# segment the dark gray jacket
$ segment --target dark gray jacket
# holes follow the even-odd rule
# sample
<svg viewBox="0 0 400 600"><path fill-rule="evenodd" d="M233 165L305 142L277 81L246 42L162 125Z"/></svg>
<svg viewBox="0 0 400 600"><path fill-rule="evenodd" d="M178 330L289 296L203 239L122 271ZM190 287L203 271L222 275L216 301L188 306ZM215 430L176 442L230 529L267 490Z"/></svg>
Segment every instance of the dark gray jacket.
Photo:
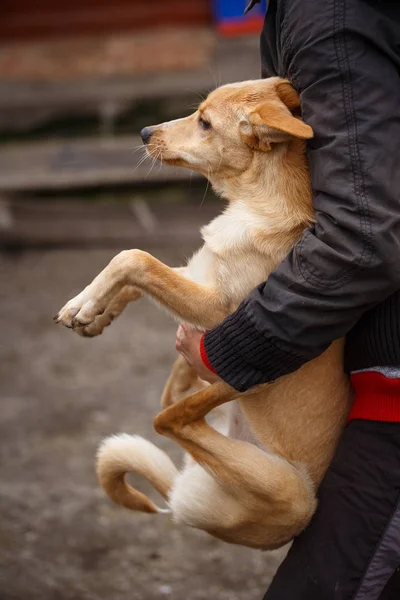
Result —
<svg viewBox="0 0 400 600"><path fill-rule="evenodd" d="M305 232L300 242L264 284L258 287L242 304L236 312L205 336L205 348L210 362L223 379L239 390L244 390L256 384L270 381L295 370L324 351L331 342L353 330L348 337L348 365L350 369L377 364L400 364L400 294L396 294L378 309L364 316L356 329L352 329L363 315L400 289L400 2L383 0L270 0L261 39L263 76L279 75L292 81L301 94L303 117L315 130L308 152L317 224ZM356 356L362 339L361 353L362 361Z"/></svg>

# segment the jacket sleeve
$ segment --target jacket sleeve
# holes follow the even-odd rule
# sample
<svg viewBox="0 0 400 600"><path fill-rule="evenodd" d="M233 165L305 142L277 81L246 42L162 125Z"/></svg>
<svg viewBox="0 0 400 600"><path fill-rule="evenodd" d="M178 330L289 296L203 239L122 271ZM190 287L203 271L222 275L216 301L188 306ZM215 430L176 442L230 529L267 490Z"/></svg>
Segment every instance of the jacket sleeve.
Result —
<svg viewBox="0 0 400 600"><path fill-rule="evenodd" d="M385 38L376 20L373 5L363 2L358 14L326 14L326 6L336 4L345 11L343 2L333 3L292 0L290 14L285 24L286 38L277 41L285 49L279 61L283 66L276 72L292 80L301 93L303 117L314 129L314 137L309 148L309 162L317 224L303 234L302 239L266 282L253 291L235 312L204 337L204 346L209 362L222 378L237 389L243 391L254 385L272 381L299 368L304 363L322 353L332 341L345 335L365 311L378 304L400 287L400 43L395 53L390 35L400 37L400 18L387 26ZM296 7L302 19L296 19ZM291 28L290 18L297 25ZM312 14L307 16L311 4Z"/></svg>

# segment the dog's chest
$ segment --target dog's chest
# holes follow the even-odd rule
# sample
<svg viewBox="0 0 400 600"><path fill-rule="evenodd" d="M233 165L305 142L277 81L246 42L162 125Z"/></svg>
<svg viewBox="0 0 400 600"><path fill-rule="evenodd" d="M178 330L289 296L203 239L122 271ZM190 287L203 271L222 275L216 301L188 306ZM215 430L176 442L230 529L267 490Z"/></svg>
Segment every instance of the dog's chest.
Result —
<svg viewBox="0 0 400 600"><path fill-rule="evenodd" d="M205 245L189 260L187 275L198 283L215 287L234 305L239 303L259 284L266 280L273 267L270 257L260 252L255 245L256 236L262 225L260 218L237 208L233 209L229 207L227 211L215 219L201 230Z"/></svg>

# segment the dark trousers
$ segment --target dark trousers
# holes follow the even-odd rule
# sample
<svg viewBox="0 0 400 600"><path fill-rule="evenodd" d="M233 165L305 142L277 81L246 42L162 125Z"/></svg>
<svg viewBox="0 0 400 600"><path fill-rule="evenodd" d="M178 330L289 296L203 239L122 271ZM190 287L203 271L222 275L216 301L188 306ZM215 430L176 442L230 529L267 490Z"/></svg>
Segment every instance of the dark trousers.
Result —
<svg viewBox="0 0 400 600"><path fill-rule="evenodd" d="M355 420L347 426L334 459L320 487L319 494L319 507L309 526L295 541L287 557L279 569L263 600L400 600L400 541L400 423L389 423Z"/></svg>

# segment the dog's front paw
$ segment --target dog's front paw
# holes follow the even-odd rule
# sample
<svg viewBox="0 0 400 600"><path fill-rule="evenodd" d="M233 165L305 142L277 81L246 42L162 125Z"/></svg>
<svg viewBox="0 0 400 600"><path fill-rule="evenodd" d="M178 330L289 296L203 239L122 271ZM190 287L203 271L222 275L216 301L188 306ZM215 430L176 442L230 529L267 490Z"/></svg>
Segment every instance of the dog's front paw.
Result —
<svg viewBox="0 0 400 600"><path fill-rule="evenodd" d="M54 318L55 323L60 323L69 328L76 330L80 330L87 329L88 333L87 336L96 335L99 333L90 334L90 328L93 324L93 330L98 330L95 326L95 321L97 317L103 314L104 308L97 302L89 297L89 296L85 291L80 294L68 302L59 312Z"/></svg>
<svg viewBox="0 0 400 600"><path fill-rule="evenodd" d="M82 337L89 338L95 337L100 335L106 327L110 325L116 316L113 312L106 310L103 314L95 318L93 322L83 327L78 327L73 330Z"/></svg>

